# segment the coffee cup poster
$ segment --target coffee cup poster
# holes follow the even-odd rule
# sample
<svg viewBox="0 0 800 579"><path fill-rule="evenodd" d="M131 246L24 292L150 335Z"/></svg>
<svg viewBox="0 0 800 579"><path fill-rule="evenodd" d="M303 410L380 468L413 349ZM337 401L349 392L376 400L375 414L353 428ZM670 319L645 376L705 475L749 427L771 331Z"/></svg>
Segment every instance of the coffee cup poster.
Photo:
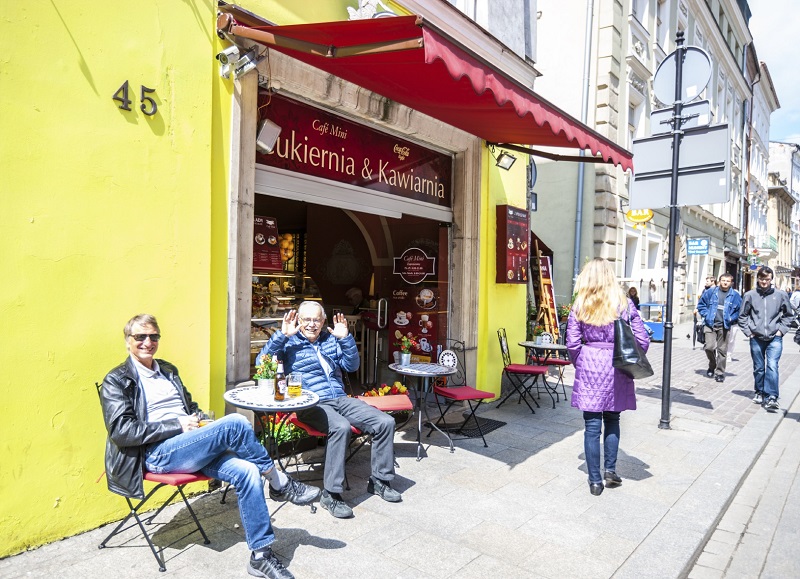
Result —
<svg viewBox="0 0 800 579"><path fill-rule="evenodd" d="M393 277L393 285L389 315L389 342L390 362L399 362L400 347L395 344L404 336L413 339L416 345L411 346L412 362L429 362L435 358L439 325L439 299L435 265L436 258L429 256L421 248L413 247L403 252L401 256L394 258Z"/></svg>

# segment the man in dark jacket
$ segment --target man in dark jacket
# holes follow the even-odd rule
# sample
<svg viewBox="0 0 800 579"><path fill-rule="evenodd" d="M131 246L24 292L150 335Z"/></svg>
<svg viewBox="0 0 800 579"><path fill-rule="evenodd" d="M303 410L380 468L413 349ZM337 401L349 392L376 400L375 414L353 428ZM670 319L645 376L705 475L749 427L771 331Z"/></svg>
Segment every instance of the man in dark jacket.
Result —
<svg viewBox="0 0 800 579"><path fill-rule="evenodd" d="M702 317L704 324L704 347L708 360L708 369L706 373L707 377L715 377L717 382L723 382L725 378L725 372L727 357L728 334L730 330L738 321L742 299L739 293L731 287L733 282L733 276L727 273L720 276L718 286L713 286L704 292L696 308Z"/></svg>
<svg viewBox="0 0 800 579"><path fill-rule="evenodd" d="M101 399L105 423L108 433L105 462L109 490L127 497L143 498L143 473L145 469L156 474L201 472L207 476L228 482L236 487L240 512L247 543L252 552L247 571L250 575L274 579L293 579L292 575L273 554L270 546L275 539L264 495L262 475L269 480L271 499L306 505L319 497L319 490L295 481L274 467L273 462L257 439L247 419L235 413L201 427L199 407L182 383L175 366L154 357L159 346L161 334L155 316L143 314L134 317L125 325L124 332L129 358L109 372L103 381Z"/></svg>
<svg viewBox="0 0 800 579"><path fill-rule="evenodd" d="M763 265L757 275L757 287L745 293L739 319L739 325L745 335L750 338L750 349L754 368L755 390L753 402L764 405L765 409L772 412L778 410L779 384L778 366L782 351L782 338L787 333L794 316L788 296L784 291L777 291L771 285L774 274L771 268Z"/></svg>
<svg viewBox="0 0 800 579"><path fill-rule="evenodd" d="M334 327L325 329L326 316L320 302L307 301L284 316L281 330L274 333L259 355L271 354L282 360L287 371L302 373L303 387L313 391L320 397L320 403L315 407L297 412L298 419L327 435L322 498L319 503L336 518L348 518L353 516L352 508L341 497L345 480L345 458L353 426L372 435L371 460L372 473L366 490L390 502L400 502L402 497L390 484L394 477L394 436L395 422L392 417L356 398L348 397L344 390L342 372L355 372L360 362L357 345L349 331L344 314L334 314Z"/></svg>

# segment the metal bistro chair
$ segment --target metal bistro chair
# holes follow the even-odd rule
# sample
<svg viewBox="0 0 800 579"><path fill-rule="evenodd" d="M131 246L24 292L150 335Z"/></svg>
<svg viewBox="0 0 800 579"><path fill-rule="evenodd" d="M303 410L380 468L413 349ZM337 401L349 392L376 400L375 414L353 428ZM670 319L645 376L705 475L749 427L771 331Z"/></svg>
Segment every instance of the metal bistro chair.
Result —
<svg viewBox="0 0 800 579"><path fill-rule="evenodd" d="M559 399L559 394L557 391L558 384L562 386L562 394L565 400L567 399L564 381L564 369L572 364L566 351L560 352L556 355L549 354L545 348L538 349L534 347L529 349L528 364L545 366L555 368L558 373L555 384L551 389L549 384L544 383L543 386L553 401L553 408ZM557 343L561 345L566 345L565 329L560 331L559 337ZM542 336L544 344L549 343L553 343L552 335L545 332ZM537 353L541 350L545 350L545 354L543 358ZM541 389L537 388L537 393L540 393ZM566 323L564 323L564 328L566 328ZM555 394L555 398L553 400L553 394Z"/></svg>
<svg viewBox="0 0 800 579"><path fill-rule="evenodd" d="M546 379L545 377L548 370L547 366L534 365L528 364L512 364L507 339L505 328L499 328L497 333L504 365L503 375L506 376L513 389L498 403L497 408L501 407L513 394L520 394L520 399L518 404L524 400L534 414L535 411L528 401L528 396L536 385L540 377L547 388ZM531 395L531 399L537 407L540 407L537 401Z"/></svg>
<svg viewBox="0 0 800 579"><path fill-rule="evenodd" d="M413 412L413 406L407 394L399 394L374 397L358 396L359 399L383 412L391 413L396 412ZM367 442L371 441L371 435L351 425L351 446L354 446L346 456L345 463L349 462ZM326 438L328 433L320 431L298 419L297 415L293 412L287 418L287 422L305 431L310 437ZM285 470L294 464L296 474L300 474L299 452L293 448L291 454L287 459L285 467L281 462L281 467ZM324 456L321 460L303 463L306 466L324 465ZM345 490L350 490L349 481L345 475ZM408 420L396 426L396 430L404 425ZM318 479L305 479L309 481Z"/></svg>
<svg viewBox="0 0 800 579"><path fill-rule="evenodd" d="M163 557L154 545L144 523L151 524L156 517L169 505L179 493L197 528L189 532L187 536L199 530L204 540L204 544L209 544L210 542L183 490L187 484L212 480L211 478L200 473L185 473L157 474L145 471L143 475L144 480L156 483L156 486L152 489L135 505L129 496L124 496L129 508L129 513L97 547L101 549L106 547L109 540L119 533L133 527L133 524L124 527L129 520L133 517L141 530L147 542L152 553L159 565L159 571L166 571L165 561ZM152 496L164 486L170 486L176 489L172 494L153 515L142 519L139 514ZM102 387L100 383L95 383L97 391L102 403Z"/></svg>
<svg viewBox="0 0 800 579"><path fill-rule="evenodd" d="M484 443L484 447L488 447L481 425L475 413L484 400L490 399L495 397L494 393L477 389L466 385L465 345L463 341L457 340L446 340L447 348L440 353L438 360L439 364L459 370L454 374L434 383L433 390L440 414L440 418L434 423L438 426L442 425L449 433L451 428L446 422L445 415L456 402L466 402L469 407L470 411L464 422L453 433L459 435L472 418ZM443 411L440 401L440 397L448 401ZM459 438L451 438L451 440L461 440L471 438L467 436ZM433 431L432 425L427 436L429 437Z"/></svg>

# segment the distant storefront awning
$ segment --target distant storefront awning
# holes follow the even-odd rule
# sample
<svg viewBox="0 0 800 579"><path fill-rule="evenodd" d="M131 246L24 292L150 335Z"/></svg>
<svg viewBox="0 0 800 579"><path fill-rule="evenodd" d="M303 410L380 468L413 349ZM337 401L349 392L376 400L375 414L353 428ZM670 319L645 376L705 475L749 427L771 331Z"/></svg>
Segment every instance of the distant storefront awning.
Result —
<svg viewBox="0 0 800 579"><path fill-rule="evenodd" d="M223 11L218 18L218 31L236 37L251 39L313 66L493 143L566 148L591 151L596 157L559 156L546 153L541 156L563 160L613 163L626 170L634 168L631 153L562 111L446 35L419 16L401 16L389 18L279 26L255 26L239 21L232 13Z"/></svg>

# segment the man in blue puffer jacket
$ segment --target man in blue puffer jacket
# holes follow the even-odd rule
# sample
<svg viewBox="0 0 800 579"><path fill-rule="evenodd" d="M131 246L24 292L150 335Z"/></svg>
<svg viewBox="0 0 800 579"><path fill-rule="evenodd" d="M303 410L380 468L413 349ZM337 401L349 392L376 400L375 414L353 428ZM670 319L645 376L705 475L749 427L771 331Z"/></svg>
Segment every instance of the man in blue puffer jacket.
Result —
<svg viewBox="0 0 800 579"><path fill-rule="evenodd" d="M350 335L344 314L335 314L333 328L325 328L326 316L320 302L307 301L284 316L280 331L275 332L259 354L259 358L268 353L283 361L286 372L302 373L304 388L314 391L321 400L316 407L296 412L299 420L328 435L324 471L321 505L337 518L353 517L353 511L341 497L345 480L345 458L351 435L351 425L372 435L372 471L367 490L390 502L399 502L402 495L389 484L394 477L394 452L393 443L395 422L392 417L356 398L349 398L344 391L342 372L353 372L358 369L360 361L355 339Z"/></svg>

